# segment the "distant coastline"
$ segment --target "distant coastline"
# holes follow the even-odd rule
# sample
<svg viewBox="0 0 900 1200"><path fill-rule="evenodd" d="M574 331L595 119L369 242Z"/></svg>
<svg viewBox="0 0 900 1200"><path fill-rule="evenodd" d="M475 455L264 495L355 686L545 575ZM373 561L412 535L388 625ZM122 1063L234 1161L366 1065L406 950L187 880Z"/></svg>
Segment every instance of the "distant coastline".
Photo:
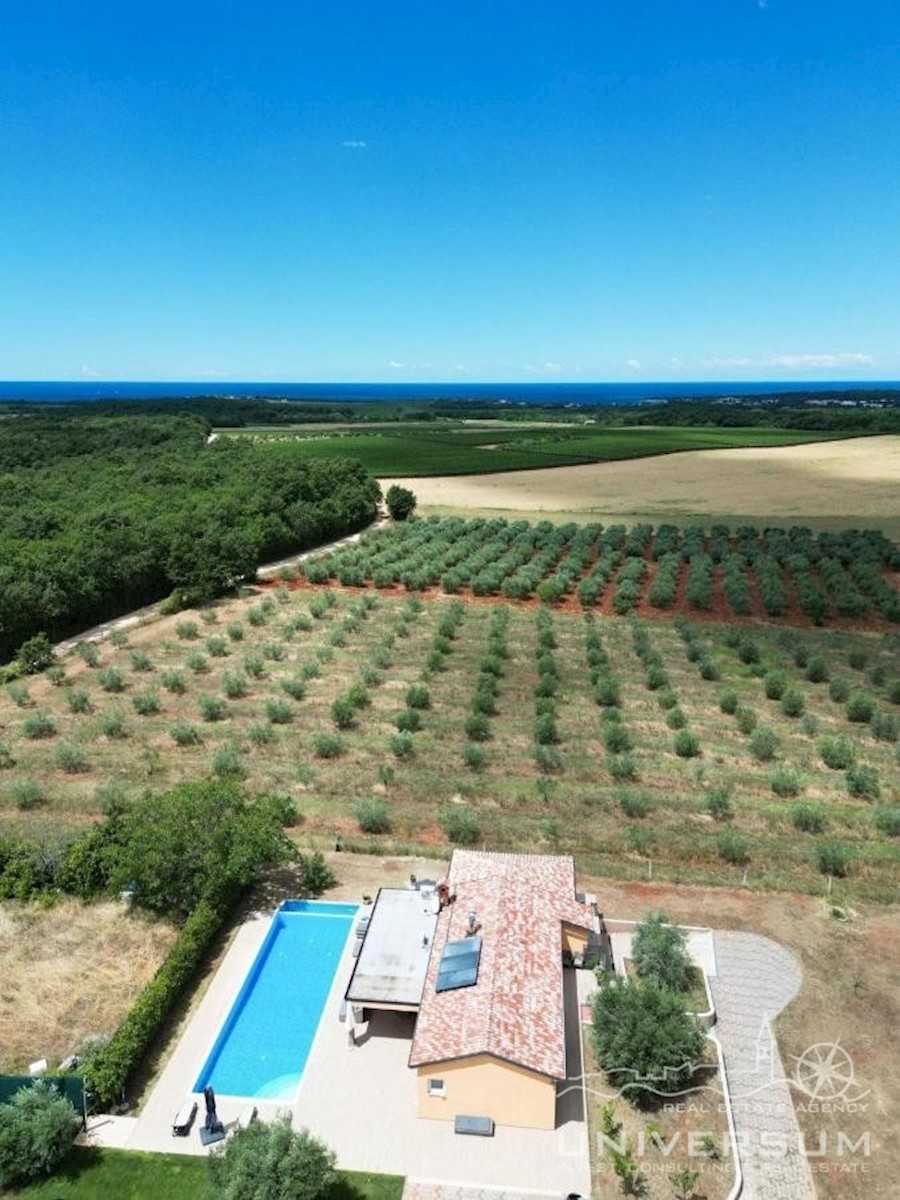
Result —
<svg viewBox="0 0 900 1200"><path fill-rule="evenodd" d="M818 394L838 397L843 393L893 393L894 403L900 395L900 380L890 381L801 381L618 383L459 383L301 383L247 382L100 382L94 381L0 382L0 403L67 404L76 403L219 398L356 403L383 401L465 401L550 406L608 406L663 402L678 399L713 400L733 397L737 400L807 394Z"/></svg>

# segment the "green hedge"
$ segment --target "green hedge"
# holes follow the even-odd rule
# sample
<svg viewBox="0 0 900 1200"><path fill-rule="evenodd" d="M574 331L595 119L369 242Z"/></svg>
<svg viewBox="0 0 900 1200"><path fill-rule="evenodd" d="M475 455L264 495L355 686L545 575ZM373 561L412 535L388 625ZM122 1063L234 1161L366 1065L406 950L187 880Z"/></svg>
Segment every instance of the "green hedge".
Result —
<svg viewBox="0 0 900 1200"><path fill-rule="evenodd" d="M85 1072L85 1086L91 1094L93 1107L103 1109L120 1101L129 1077L141 1061L180 996L193 977L203 955L222 926L231 908L225 903L216 904L203 898L186 921L174 946L152 980L146 985L125 1019L115 1032L107 1045L96 1054Z"/></svg>

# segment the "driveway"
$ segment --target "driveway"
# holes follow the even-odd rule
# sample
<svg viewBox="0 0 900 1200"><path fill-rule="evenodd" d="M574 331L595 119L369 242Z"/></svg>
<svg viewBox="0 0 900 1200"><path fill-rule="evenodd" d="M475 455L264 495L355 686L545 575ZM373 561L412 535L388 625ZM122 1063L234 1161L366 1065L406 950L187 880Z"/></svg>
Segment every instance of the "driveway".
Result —
<svg viewBox="0 0 900 1200"><path fill-rule="evenodd" d="M714 933L718 975L709 981L719 1020L714 1030L723 1049L744 1176L742 1200L815 1200L816 1194L808 1161L800 1152L800 1132L793 1105L793 1096L772 1031L772 1022L800 990L803 975L794 957L775 942L760 936L737 932ZM771 1148L777 1139L779 1152L783 1144L787 1152L774 1154Z"/></svg>

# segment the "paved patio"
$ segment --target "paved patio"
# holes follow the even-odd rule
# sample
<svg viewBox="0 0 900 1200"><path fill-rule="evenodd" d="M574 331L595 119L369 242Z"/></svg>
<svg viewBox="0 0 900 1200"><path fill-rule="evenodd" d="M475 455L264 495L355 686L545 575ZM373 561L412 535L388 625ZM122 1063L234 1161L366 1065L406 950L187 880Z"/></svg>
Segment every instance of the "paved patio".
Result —
<svg viewBox="0 0 900 1200"><path fill-rule="evenodd" d="M492 1196L558 1196L573 1192L588 1196L590 1184L587 1137L580 1092L581 1062L575 971L566 971L567 1023L572 1034L567 1043L567 1072L574 1084L559 1103L559 1126L554 1132L498 1127L493 1138L462 1138L454 1134L452 1122L420 1119L416 1114L416 1072L408 1067L413 1016L401 1013L377 1013L368 1027L357 1027L357 1045L350 1045L347 1025L339 1020L342 998L353 966L351 934L342 956L294 1105L271 1101L256 1101L262 1120L290 1110L295 1127L307 1127L335 1150L340 1165L348 1169L402 1174L425 1195L477 1195L486 1189ZM135 1118L92 1117L87 1140L90 1144L200 1155L207 1153L198 1140L203 1111L201 1096L196 1124L188 1138L172 1137L171 1119L191 1090L270 925L270 917L259 914L240 926L220 967L143 1108ZM219 1116L228 1127L248 1102L238 1097L217 1096ZM428 1188L451 1189L432 1194Z"/></svg>
<svg viewBox="0 0 900 1200"><path fill-rule="evenodd" d="M800 990L803 975L793 955L773 941L757 935L735 932L718 932L714 935L720 976L710 981L718 1016L716 1032L723 1049L744 1176L743 1200L815 1200L816 1195L808 1160L799 1153L799 1130L791 1091L770 1024ZM776 1157L761 1140L763 1136L785 1138L789 1153Z"/></svg>

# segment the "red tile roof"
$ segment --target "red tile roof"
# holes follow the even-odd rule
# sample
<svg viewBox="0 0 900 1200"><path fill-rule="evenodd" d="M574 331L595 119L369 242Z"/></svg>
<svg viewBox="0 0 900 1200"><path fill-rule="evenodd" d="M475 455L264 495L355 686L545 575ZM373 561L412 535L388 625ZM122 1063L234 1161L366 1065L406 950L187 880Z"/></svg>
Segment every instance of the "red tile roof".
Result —
<svg viewBox="0 0 900 1200"><path fill-rule="evenodd" d="M566 1076L561 923L593 929L593 915L589 907L575 899L574 860L560 856L502 854L456 850L452 857L448 880L456 899L439 917L413 1039L409 1065L417 1066L481 1054L492 1055L559 1080ZM476 912L483 942L477 982L474 986L436 993L435 984L444 944L465 938L469 913Z"/></svg>

